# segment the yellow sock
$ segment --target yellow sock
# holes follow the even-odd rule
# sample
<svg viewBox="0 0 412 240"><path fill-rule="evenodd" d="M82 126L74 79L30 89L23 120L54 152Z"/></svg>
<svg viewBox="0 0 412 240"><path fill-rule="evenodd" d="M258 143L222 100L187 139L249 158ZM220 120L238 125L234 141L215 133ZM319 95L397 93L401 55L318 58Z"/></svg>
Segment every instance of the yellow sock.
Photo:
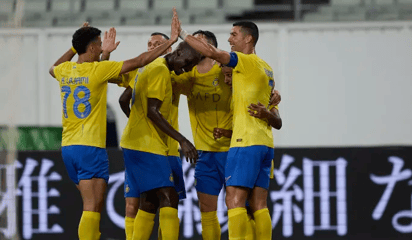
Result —
<svg viewBox="0 0 412 240"><path fill-rule="evenodd" d="M256 236L255 221L248 215L247 227L246 231L246 235L245 240L256 240Z"/></svg>
<svg viewBox="0 0 412 240"><path fill-rule="evenodd" d="M203 240L220 240L221 238L221 231L220 224L218 220L217 214L216 210L211 212L201 212L202 233Z"/></svg>
<svg viewBox="0 0 412 240"><path fill-rule="evenodd" d="M153 229L154 223L155 214L149 213L139 209L134 222L133 236L132 240L148 240L150 237Z"/></svg>
<svg viewBox="0 0 412 240"><path fill-rule="evenodd" d="M178 213L177 209L170 207L162 207L164 208L160 208L159 218L159 222L162 233L162 239L165 240L177 240L179 236L179 222Z"/></svg>
<svg viewBox="0 0 412 240"><path fill-rule="evenodd" d="M79 225L78 232L79 240L96 240L100 239L101 234L99 230L100 220L100 213L96 212L87 211L83 211L81 219Z"/></svg>
<svg viewBox="0 0 412 240"><path fill-rule="evenodd" d="M271 240L272 238L272 225L269 210L266 208L263 209L259 210L254 213L254 217L256 225L256 238L260 240Z"/></svg>
<svg viewBox="0 0 412 240"><path fill-rule="evenodd" d="M158 240L162 240L162 234L161 229L159 224L158 231Z"/></svg>
<svg viewBox="0 0 412 240"><path fill-rule="evenodd" d="M246 208L242 207L238 207L240 208L236 208L228 210L228 218L229 216L228 225L229 239L232 240L244 240L246 235L246 231L247 213Z"/></svg>
<svg viewBox="0 0 412 240"><path fill-rule="evenodd" d="M135 219L130 217L127 217L126 215L125 220L125 228L126 240L132 240L134 227L134 223Z"/></svg>

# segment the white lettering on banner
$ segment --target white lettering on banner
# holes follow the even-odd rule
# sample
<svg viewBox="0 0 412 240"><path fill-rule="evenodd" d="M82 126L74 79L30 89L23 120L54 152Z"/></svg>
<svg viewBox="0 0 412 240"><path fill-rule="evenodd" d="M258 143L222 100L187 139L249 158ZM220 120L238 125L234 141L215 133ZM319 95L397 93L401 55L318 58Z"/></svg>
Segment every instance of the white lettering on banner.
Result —
<svg viewBox="0 0 412 240"><path fill-rule="evenodd" d="M113 183L112 187L109 188L107 196L106 204L106 208L108 215L110 219L114 224L120 228L124 229L125 227L125 217L124 217L116 212L114 205L114 200L116 193L118 189L124 186L125 176L125 171L124 171L113 174L112 173L109 177L109 181L108 183L109 185Z"/></svg>
<svg viewBox="0 0 412 240"><path fill-rule="evenodd" d="M273 228L278 224L281 216L283 217L283 236L288 237L293 236L293 219L299 224L304 217L304 234L307 236L312 236L315 230L337 230L338 235L345 235L347 231L346 190L346 168L347 162L342 157L334 161L315 161L305 158L303 159L303 177L304 190L296 184L293 183L302 175L302 170L301 170L292 165L286 177L285 172L294 161L293 157L285 154L282 157L279 169L274 169L274 174L276 181L282 188L278 191L271 191L270 196L273 203L273 213L272 222ZM337 225L332 227L331 223L330 210L331 206L330 201L331 197L336 197L337 201ZM315 216L314 197L320 197L320 214L321 226L316 226L314 222ZM317 166L320 170L320 192L314 192L314 181L313 168ZM336 168L336 192L331 191L329 184L330 179L329 170L332 166ZM294 199L299 202L304 201L304 215L297 204L292 203Z"/></svg>
<svg viewBox="0 0 412 240"><path fill-rule="evenodd" d="M393 192L395 186L397 182L404 181L408 179L412 176L412 172L410 169L406 169L402 170L404 164L404 160L400 158L395 156L388 157L388 161L392 163L393 166L391 174L388 176L377 176L373 174L370 175L371 180L376 184L381 185L387 185L385 190L380 200L374 210L372 214L373 219L378 220L381 218L385 210ZM401 211L394 215L392 219L392 224L394 228L398 231L402 233L412 233L412 222L408 225L403 225L399 222L401 218L410 218L412 221L412 194L411 197L411 210L407 210ZM408 184L412 185L412 179Z"/></svg>
<svg viewBox="0 0 412 240"><path fill-rule="evenodd" d="M0 206L0 215L2 215L4 210L7 209L7 219L6 228L0 228L0 232L2 232L7 240L12 237L16 234L16 205L15 200L16 190L14 184L16 177L16 168L21 168L21 163L16 160L14 164L6 165L0 165L0 171L5 168L6 178L6 192L0 192L1 199Z"/></svg>
<svg viewBox="0 0 412 240"><path fill-rule="evenodd" d="M63 178L56 172L51 172L50 175L47 175L49 171L54 165L53 161L46 159L42 159L40 169L39 176L34 176L32 175L38 164L36 160L29 158L27 158L22 175L18 183L16 194L16 196L22 196L22 210L23 214L22 218L23 224L23 239L31 239L33 234L43 233L47 234L54 233L64 233L63 229L60 225L55 224L50 228L48 228L48 214L60 214L60 209L54 205L48 207L48 197L60 197L60 192L54 188L48 189L48 181L59 181ZM7 205L8 208L15 203L13 196L9 196L5 199L4 198L0 206L0 215L2 212ZM15 168L22 168L23 166L20 162L16 161L15 166L12 167L0 165L0 168L5 168L9 171L15 172ZM33 227L33 216L38 216L38 228ZM34 209L32 205L34 197L38 199L38 208ZM33 192L33 183L37 182L37 192ZM8 224L13 224L9 219L8 218ZM7 204L3 204L4 199ZM2 232L6 232L2 228ZM14 228L14 234L15 232L15 226Z"/></svg>

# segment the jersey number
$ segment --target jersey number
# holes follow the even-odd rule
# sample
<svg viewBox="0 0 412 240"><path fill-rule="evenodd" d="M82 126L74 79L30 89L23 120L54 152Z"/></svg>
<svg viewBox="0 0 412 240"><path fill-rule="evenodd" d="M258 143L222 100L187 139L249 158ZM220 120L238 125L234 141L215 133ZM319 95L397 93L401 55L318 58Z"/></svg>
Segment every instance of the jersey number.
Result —
<svg viewBox="0 0 412 240"><path fill-rule="evenodd" d="M135 99L136 90L136 86L138 78L138 73L135 78L133 91L132 94L132 100L131 105L134 105Z"/></svg>
<svg viewBox="0 0 412 240"><path fill-rule="evenodd" d="M73 110L76 117L82 119L88 117L91 112L91 105L89 101L90 97L90 91L87 87L83 86L78 86L74 91L73 96L75 100L73 107ZM68 119L67 109L67 105L66 103L68 98L71 93L71 90L69 86L62 86L61 92L65 93L63 101L63 109L64 117ZM82 112L80 112L79 107L81 103L85 106L85 110ZM79 94L80 92L84 92L84 96L80 99Z"/></svg>

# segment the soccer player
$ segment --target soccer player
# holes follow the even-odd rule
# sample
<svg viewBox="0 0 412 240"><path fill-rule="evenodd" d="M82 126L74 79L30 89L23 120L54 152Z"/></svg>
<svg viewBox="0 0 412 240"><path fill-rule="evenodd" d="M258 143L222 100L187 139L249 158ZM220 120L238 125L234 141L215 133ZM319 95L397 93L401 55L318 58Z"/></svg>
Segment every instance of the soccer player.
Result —
<svg viewBox="0 0 412 240"><path fill-rule="evenodd" d="M152 51L144 53L137 57L123 62L105 61L99 62L101 53L106 56L116 49L119 43L115 43L116 32L114 28L110 29L109 34L105 33L103 46L100 35L101 31L93 27L82 27L75 32L72 39L73 46L50 68L49 73L59 82L63 109L62 116L63 129L62 150L63 160L69 175L79 190L83 200L83 212L80 222L78 232L79 240L93 240L101 238L99 228L100 216L109 175L108 170L108 160L105 148L106 136L106 100L107 82L111 79L116 79L119 75L148 64L159 56L174 43L177 41L179 23L175 15L172 22L172 37L167 43ZM76 52L80 55L77 62L69 62Z"/></svg>
<svg viewBox="0 0 412 240"><path fill-rule="evenodd" d="M214 128L232 129L232 114L230 109L231 97L231 91L228 85L224 83L224 77L218 63L210 58L203 58L203 60L188 73L173 77L177 86L189 87L189 91L183 91L187 96L192 132L195 146L199 154L199 158L196 164L195 171L195 185L197 192L201 214L202 230L202 237L206 240L216 240L221 238L221 230L217 215L217 204L218 196L224 184L224 168L230 144L230 138L225 138L215 139L213 135ZM213 32L200 30L193 33L193 36L205 42L217 47L217 40Z"/></svg>
<svg viewBox="0 0 412 240"><path fill-rule="evenodd" d="M273 137L271 127L263 120L250 116L247 110L250 104L259 102L268 107L271 92L274 85L272 68L254 53L259 34L257 26L251 22L246 21L234 23L229 40L232 52L222 51L188 34L183 29L180 33L180 37L205 56L213 59L223 64L233 68L233 134L225 169L226 191L226 203L228 208L229 224L229 239L244 239L246 234L247 213L245 205L248 198L256 223L256 237L261 240L272 239L272 229L270 216L267 205L270 169L274 153Z"/></svg>
<svg viewBox="0 0 412 240"><path fill-rule="evenodd" d="M269 122L273 122L275 123L271 126L277 129L280 129L282 124L277 105L281 102L281 96L277 90L273 89L271 99L269 104L269 108L271 113L265 113L269 110L262 105L257 104L264 107L257 109L251 106L255 104L251 104L249 107L249 115L265 120ZM248 219L246 229L246 233L245 240L256 240L256 230L254 218L248 202L247 201L246 207L248 215ZM232 134L232 130L230 130L219 128L214 128L214 137L217 139L224 137L231 138ZM223 75L225 76L225 83L232 87L232 68L224 66L221 66ZM270 178L273 178L274 163L272 159L272 164L270 173ZM268 116L269 116L275 119L268 120Z"/></svg>
<svg viewBox="0 0 412 240"><path fill-rule="evenodd" d="M134 222L133 239L149 239L154 223L154 218L158 208L160 209L159 220L162 233L164 239L177 239L179 232L179 220L177 216L178 195L174 187L174 179L171 165L167 157L169 153L168 135L178 141L185 156L191 161L197 159L197 152L193 145L183 136L170 125L170 110L172 102L172 87L170 71L174 71L178 74L189 71L200 61L201 56L186 43L181 43L174 52L168 54L163 58L159 58L144 68L134 79L130 84L133 90L132 99L132 105L128 122L121 139L121 145L124 155L126 180L128 184L125 189L126 195L130 193L140 197L139 209Z"/></svg>
<svg viewBox="0 0 412 240"><path fill-rule="evenodd" d="M125 214L125 228L126 240L133 239L134 222L139 206L139 192L131 192L126 190L128 185L127 178L124 184L125 188L125 199L126 203ZM183 179L183 174L180 157L179 158L178 143L174 140L173 140L177 145L175 151L169 150L168 158L171 165L173 174L175 187L180 199L184 199L186 195ZM130 101L132 98L133 89L129 85L130 79L134 80L139 73L137 68L136 70L122 76L122 84L126 89L119 99L119 103L123 111L128 118L130 115ZM149 52L169 40L169 38L165 33L155 32L150 35L147 46ZM175 105L176 100L173 98L171 112ZM170 53L173 50L169 47L164 54ZM168 143L169 149L173 149L171 148ZM178 105L178 98L177 100L177 107ZM179 130L173 126L177 131Z"/></svg>

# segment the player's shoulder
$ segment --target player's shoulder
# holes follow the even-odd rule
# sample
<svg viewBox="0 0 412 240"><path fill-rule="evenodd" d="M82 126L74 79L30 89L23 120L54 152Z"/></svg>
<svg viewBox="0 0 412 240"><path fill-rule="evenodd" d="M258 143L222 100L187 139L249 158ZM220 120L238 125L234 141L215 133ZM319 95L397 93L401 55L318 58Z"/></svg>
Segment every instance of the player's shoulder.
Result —
<svg viewBox="0 0 412 240"><path fill-rule="evenodd" d="M145 67L145 69L151 69L149 70L156 69L168 69L166 61L166 59L162 57L160 57L156 59Z"/></svg>

